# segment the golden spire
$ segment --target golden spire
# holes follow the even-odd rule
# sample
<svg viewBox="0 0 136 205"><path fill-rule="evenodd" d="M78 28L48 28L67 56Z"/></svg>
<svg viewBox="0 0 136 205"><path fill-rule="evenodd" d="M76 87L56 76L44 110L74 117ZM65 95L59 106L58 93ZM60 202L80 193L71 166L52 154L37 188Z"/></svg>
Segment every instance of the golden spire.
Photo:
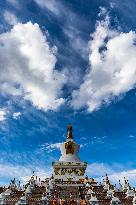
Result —
<svg viewBox="0 0 136 205"><path fill-rule="evenodd" d="M72 130L72 125L68 125L67 128L68 131L67 135L67 139L73 139L72 131L73 129Z"/></svg>

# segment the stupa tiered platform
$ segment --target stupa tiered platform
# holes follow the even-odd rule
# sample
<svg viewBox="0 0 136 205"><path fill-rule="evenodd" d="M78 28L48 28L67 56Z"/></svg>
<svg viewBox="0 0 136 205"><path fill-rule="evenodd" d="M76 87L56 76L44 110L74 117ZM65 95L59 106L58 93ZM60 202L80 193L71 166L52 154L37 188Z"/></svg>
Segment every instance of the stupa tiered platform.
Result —
<svg viewBox="0 0 136 205"><path fill-rule="evenodd" d="M64 178L67 178L67 176L73 176L75 180L80 178L80 176L84 176L85 171L87 166L87 162L53 162L52 165L54 169L55 174L55 178L62 178L64 176L65 176ZM76 177L77 176L79 177Z"/></svg>

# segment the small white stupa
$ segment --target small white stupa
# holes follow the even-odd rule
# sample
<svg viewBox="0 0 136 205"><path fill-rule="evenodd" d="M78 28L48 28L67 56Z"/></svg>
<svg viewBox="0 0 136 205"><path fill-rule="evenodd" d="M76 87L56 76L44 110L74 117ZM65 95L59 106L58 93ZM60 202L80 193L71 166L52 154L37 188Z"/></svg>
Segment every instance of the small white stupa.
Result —
<svg viewBox="0 0 136 205"><path fill-rule="evenodd" d="M114 192L112 196L111 203L109 204L114 205L121 205L121 202L118 197L114 196Z"/></svg>
<svg viewBox="0 0 136 205"><path fill-rule="evenodd" d="M94 192L93 194L92 192L91 197L89 201L89 205L99 205L98 199L97 198Z"/></svg>
<svg viewBox="0 0 136 205"><path fill-rule="evenodd" d="M6 203L6 196L4 192L3 191L0 195L0 205L5 205Z"/></svg>

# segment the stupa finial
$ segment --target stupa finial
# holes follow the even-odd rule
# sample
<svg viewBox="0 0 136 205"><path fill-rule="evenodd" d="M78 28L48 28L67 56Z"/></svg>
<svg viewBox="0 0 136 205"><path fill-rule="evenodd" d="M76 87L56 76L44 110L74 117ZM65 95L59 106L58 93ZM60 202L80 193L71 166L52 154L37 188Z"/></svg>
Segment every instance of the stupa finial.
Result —
<svg viewBox="0 0 136 205"><path fill-rule="evenodd" d="M67 128L68 132L67 135L67 139L73 139L72 130L73 132L72 125L68 125Z"/></svg>

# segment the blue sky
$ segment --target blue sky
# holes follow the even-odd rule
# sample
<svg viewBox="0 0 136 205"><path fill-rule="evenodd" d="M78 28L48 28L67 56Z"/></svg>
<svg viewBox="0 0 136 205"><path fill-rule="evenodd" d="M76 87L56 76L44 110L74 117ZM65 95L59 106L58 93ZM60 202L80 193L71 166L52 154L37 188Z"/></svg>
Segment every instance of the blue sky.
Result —
<svg viewBox="0 0 136 205"><path fill-rule="evenodd" d="M74 132L75 140L81 144L80 158L88 163L87 175L94 177L99 178L107 172L113 181L126 175L135 184L134 179L136 176L136 130L135 126L136 122L136 93L135 89L136 81L136 62L135 58L136 54L136 32L135 34L136 23L135 18L136 0L126 0L122 1L112 0L79 0L0 0L0 7L1 8L0 19L0 111L0 184L7 184L12 177L20 178L23 182L35 170L38 175L42 177L50 175L51 171L51 162L56 160L60 157L59 147L59 143L65 140L67 124L72 124L74 128Z"/></svg>

